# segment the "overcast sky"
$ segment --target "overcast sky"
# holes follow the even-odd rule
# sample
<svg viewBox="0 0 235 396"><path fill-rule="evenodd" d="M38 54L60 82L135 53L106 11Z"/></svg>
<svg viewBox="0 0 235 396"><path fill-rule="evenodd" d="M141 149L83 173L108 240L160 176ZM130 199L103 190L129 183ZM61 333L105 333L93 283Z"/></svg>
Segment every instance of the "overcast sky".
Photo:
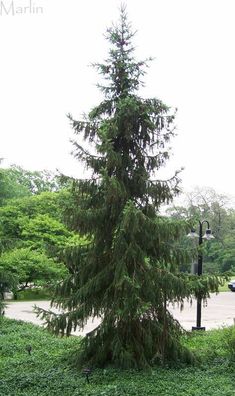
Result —
<svg viewBox="0 0 235 396"><path fill-rule="evenodd" d="M10 10L11 1L5 0L0 17L0 71L1 75L0 90L0 157L5 157L4 166L14 163L31 170L47 169L52 170L58 169L64 173L80 177L83 171L81 165L70 156L72 132L66 114L70 113L78 119L93 106L99 103L101 96L95 85L98 81L97 74L88 64L103 60L107 53L107 44L104 38L105 29L118 19L120 0L34 0L31 4L31 14L28 8L20 13L15 11L29 6L29 0L14 0ZM234 160L235 156L235 49L235 0L126 0L128 14L134 30L138 31L135 39L137 60L151 56L155 59L151 64L145 79L146 87L143 92L143 96L156 97L164 101L167 105L179 108L176 122L178 137L172 141L172 159L165 173L168 177L176 168L185 167L182 177L184 189L189 190L197 185L214 187L220 193L235 194Z"/></svg>

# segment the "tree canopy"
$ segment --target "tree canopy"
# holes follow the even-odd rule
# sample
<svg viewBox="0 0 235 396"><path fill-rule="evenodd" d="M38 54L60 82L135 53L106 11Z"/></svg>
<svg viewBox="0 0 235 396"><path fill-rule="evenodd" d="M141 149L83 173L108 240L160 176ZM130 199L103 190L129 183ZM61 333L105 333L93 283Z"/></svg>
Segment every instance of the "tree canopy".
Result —
<svg viewBox="0 0 235 396"><path fill-rule="evenodd" d="M8 169L0 170L0 187L4 187L1 191L0 214L0 287L1 299L3 296L3 292L8 290L17 291L40 284L48 285L60 281L65 275L67 270L62 261L61 255L63 250L66 246L75 245L80 243L81 238L73 232L69 231L63 222L63 208L64 202L68 203L70 195L66 189L62 189L59 181L57 184L58 191L50 191L55 189L55 184L44 180L45 175L51 175L51 172L30 172L15 166ZM36 176L37 184L35 181Z"/></svg>
<svg viewBox="0 0 235 396"><path fill-rule="evenodd" d="M14 290L22 290L32 285L40 285L58 281L66 274L66 270L63 264L56 263L53 259L48 257L45 253L38 251L31 250L30 248L19 248L3 253L0 257L0 272L10 274L14 276L15 282L14 287L8 287Z"/></svg>
<svg viewBox="0 0 235 396"><path fill-rule="evenodd" d="M213 243L203 243L203 255L204 259L203 270L206 273L210 273L214 274L219 273L223 273L229 270L235 272L235 261L234 257L235 247L234 240L235 212L230 197L223 194L217 193L214 189L206 187L203 188L197 187L195 189L184 194L184 199L181 206L173 206L168 209L167 213L172 217L176 219L188 219L197 230L198 224L198 220L207 220L215 238ZM190 263L185 265L184 270L190 271ZM186 241L182 240L182 246L185 246Z"/></svg>
<svg viewBox="0 0 235 396"><path fill-rule="evenodd" d="M59 176L49 171L44 170L42 171L32 171L26 170L21 167L13 164L10 168L0 168L0 206L8 199L29 196L32 194L39 194L43 192L50 191L59 191L61 185Z"/></svg>

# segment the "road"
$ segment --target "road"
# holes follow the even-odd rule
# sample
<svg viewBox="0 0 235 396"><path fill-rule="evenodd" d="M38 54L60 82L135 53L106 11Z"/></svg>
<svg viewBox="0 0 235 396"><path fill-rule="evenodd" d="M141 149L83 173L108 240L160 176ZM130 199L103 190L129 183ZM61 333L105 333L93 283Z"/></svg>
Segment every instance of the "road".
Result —
<svg viewBox="0 0 235 396"><path fill-rule="evenodd" d="M206 305L202 309L202 326L205 326L207 330L220 327L233 325L235 322L235 293L231 292L225 292L217 294L212 294ZM29 302L9 302L5 311L5 315L9 318L31 322L38 325L43 325L43 323L36 315L33 311L34 304L44 309L50 308L50 301L31 301ZM196 301L191 302L193 303L185 302L182 312L179 307L175 306L176 307L170 306L169 309L173 315L181 324L186 330L191 330L192 326L196 326ZM86 326L83 330L77 331L72 334L79 335L84 335L98 325L100 320L96 318L89 320Z"/></svg>

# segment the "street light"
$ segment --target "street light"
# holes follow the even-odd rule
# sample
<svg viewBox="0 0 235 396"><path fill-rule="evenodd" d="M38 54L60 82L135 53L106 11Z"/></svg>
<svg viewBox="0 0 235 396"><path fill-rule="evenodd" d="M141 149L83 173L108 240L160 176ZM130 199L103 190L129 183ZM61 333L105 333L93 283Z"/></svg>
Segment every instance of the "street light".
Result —
<svg viewBox="0 0 235 396"><path fill-rule="evenodd" d="M202 264L203 258L200 246L203 242L203 239L210 240L215 238L212 234L209 223L207 220L202 220L204 221L199 221L199 235L198 235L193 228L190 233L187 236L190 238L198 238L199 249L198 252L198 260L197 275L200 276L202 275ZM201 326L201 302L202 300L200 296L198 296L197 301L197 313L196 326L192 326L192 330L206 330L204 329L206 328ZM203 234L203 224L207 223L207 228L204 235Z"/></svg>

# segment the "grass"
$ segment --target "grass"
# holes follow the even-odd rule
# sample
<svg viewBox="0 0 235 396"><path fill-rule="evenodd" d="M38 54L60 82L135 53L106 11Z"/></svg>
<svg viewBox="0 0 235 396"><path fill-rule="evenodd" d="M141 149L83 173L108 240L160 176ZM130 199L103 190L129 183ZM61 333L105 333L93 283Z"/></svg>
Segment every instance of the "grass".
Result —
<svg viewBox="0 0 235 396"><path fill-rule="evenodd" d="M226 345L226 340L232 330L228 329L192 334L183 337L183 341L190 349L195 351L201 362L198 366L188 366L175 368L159 367L146 371L128 370L124 371L112 369L94 370L88 384L80 371L68 365L67 358L73 350L79 348L79 338L73 337L61 339L49 334L40 327L18 321L3 318L0 322L0 395L9 396L99 396L199 396L235 396L234 368L231 362ZM32 348L31 356L27 351L29 344Z"/></svg>
<svg viewBox="0 0 235 396"><path fill-rule="evenodd" d="M50 300L51 298L51 294L49 290L41 288L37 288L33 289L29 289L18 292L17 293L17 300L14 301L26 301L45 300Z"/></svg>
<svg viewBox="0 0 235 396"><path fill-rule="evenodd" d="M227 281L224 285L219 287L219 292L229 292L230 290L228 287L228 285L229 281Z"/></svg>
<svg viewBox="0 0 235 396"><path fill-rule="evenodd" d="M219 292L229 292L230 290L228 287L228 283L233 279L235 279L235 275L232 275L228 281L226 281L224 285L219 287Z"/></svg>
<svg viewBox="0 0 235 396"><path fill-rule="evenodd" d="M48 289L42 288L36 288L32 289L28 289L20 291L17 292L17 297L16 299L12 299L16 302L21 301L28 301L51 300L52 296L52 292ZM8 301L13 301L10 298Z"/></svg>

